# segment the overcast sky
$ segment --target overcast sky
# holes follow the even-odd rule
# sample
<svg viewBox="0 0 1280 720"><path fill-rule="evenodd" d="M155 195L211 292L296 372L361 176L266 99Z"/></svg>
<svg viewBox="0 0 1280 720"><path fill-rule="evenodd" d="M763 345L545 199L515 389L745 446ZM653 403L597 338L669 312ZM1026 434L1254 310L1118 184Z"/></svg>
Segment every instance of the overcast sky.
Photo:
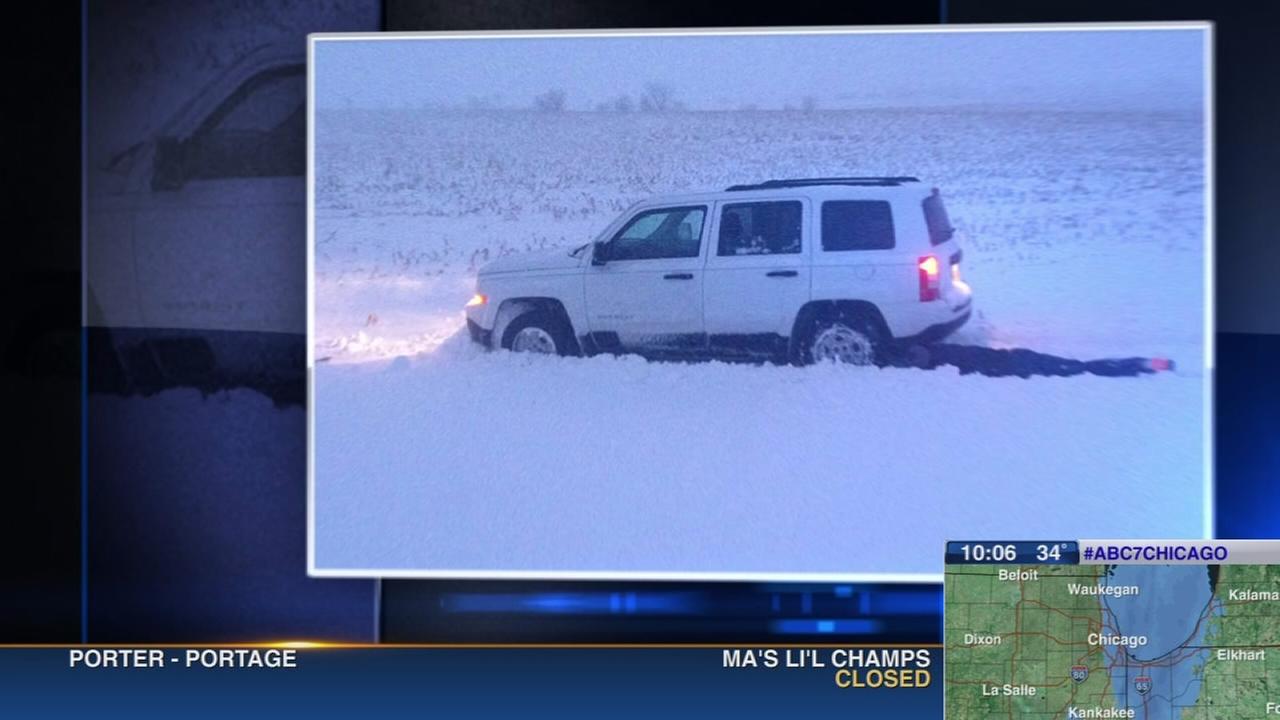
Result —
<svg viewBox="0 0 1280 720"><path fill-rule="evenodd" d="M938 106L965 104L1091 109L1199 110L1203 101L1203 30L1176 30L968 32L799 36L596 38L540 38L465 40L398 39L318 42L315 50L317 106L374 108L462 106L472 98L494 98L503 106L529 107L534 96L554 87L566 91L570 109L590 109L621 94L637 95L647 82L665 83L691 109L775 108L813 96L821 107Z"/></svg>

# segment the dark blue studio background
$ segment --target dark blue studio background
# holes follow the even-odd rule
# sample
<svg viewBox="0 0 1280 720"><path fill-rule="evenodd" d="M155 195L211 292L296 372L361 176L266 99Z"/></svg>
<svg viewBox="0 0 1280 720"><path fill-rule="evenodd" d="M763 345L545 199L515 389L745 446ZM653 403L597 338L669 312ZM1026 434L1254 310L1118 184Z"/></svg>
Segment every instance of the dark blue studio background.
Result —
<svg viewBox="0 0 1280 720"><path fill-rule="evenodd" d="M8 305L3 364L10 460L0 504L9 570L0 599L0 642L206 642L296 638L366 641L545 642L698 642L867 641L938 642L942 598L939 586L577 583L309 580L305 575L305 417L302 411L304 328L252 340L229 333L216 339L256 360L221 367L195 342L161 345L145 332L97 323L81 334L81 299L93 312L94 277L81 298L81 219L87 252L110 258L111 244L94 244L109 228L88 207L82 162L105 166L163 135L164 119L237 58L266 44L303 54L305 33L317 31L454 29L1158 20L1216 21L1217 222L1216 529L1221 538L1280 537L1280 378L1280 294L1271 278L1280 263L1280 208L1271 197L1280 182L1280 86L1271 81L1280 70L1277 16L1244 3L1174 2L1153 9L1140 2L965 0L894 3L744 3L726 17L722 4L610 4L359 2L238 4L93 2L60 16L30 9L15 22L40 42L11 48L22 112L12 113L10 172L25 190L10 196L15 263L5 266ZM284 259L306 246L301 200L298 213L259 231L260 242L277 243Z"/></svg>

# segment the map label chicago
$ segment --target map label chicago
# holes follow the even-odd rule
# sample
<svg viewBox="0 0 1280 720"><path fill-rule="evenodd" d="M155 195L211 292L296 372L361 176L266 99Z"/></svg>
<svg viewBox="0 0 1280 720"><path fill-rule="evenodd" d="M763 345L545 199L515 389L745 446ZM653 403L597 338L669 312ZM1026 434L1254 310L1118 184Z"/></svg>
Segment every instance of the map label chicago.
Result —
<svg viewBox="0 0 1280 720"><path fill-rule="evenodd" d="M1148 637L1143 635L1104 635L1100 633L1091 633L1086 636L1086 641L1089 645L1100 646L1116 646L1132 648L1144 646L1148 644Z"/></svg>

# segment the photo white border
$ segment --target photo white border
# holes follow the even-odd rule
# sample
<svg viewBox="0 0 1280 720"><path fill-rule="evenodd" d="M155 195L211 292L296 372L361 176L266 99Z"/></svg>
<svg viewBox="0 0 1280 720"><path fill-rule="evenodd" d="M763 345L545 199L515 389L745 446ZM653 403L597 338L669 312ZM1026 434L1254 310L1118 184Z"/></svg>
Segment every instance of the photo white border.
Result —
<svg viewBox="0 0 1280 720"><path fill-rule="evenodd" d="M315 75L314 52L318 42L401 40L465 40L606 38L617 37L891 35L1020 32L1195 31L1203 32L1204 134L1204 294L1205 298L1202 420L1204 488L1204 539L1214 538L1213 372L1215 363L1214 240L1214 177L1213 23L1206 21L1157 22L871 26L821 26L807 27L469 31L409 32L313 33L307 36L307 159L306 171L307 253L306 417L307 429L307 575L312 578L340 578L664 581L801 583L941 583L945 573L829 573L463 570L367 569L321 569L315 563L315 477L314 456L315 434L315 162ZM940 546L938 565L942 565Z"/></svg>

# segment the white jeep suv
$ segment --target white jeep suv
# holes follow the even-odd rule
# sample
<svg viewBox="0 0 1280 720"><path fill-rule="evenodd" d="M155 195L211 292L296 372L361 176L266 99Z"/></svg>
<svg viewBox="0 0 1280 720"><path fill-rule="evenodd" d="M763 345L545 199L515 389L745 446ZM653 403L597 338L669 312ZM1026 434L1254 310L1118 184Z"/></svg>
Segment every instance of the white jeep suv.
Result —
<svg viewBox="0 0 1280 720"><path fill-rule="evenodd" d="M730 187L721 192L660 197L636 204L604 230L595 242L567 252L563 250L503 257L480 268L475 295L466 307L470 337L487 346L562 355L631 351L648 356L768 357L800 364L829 361L866 365L883 362L888 348L943 338L964 323L971 313L971 290L960 278L961 253L940 194L910 177L837 177L777 180Z"/></svg>

